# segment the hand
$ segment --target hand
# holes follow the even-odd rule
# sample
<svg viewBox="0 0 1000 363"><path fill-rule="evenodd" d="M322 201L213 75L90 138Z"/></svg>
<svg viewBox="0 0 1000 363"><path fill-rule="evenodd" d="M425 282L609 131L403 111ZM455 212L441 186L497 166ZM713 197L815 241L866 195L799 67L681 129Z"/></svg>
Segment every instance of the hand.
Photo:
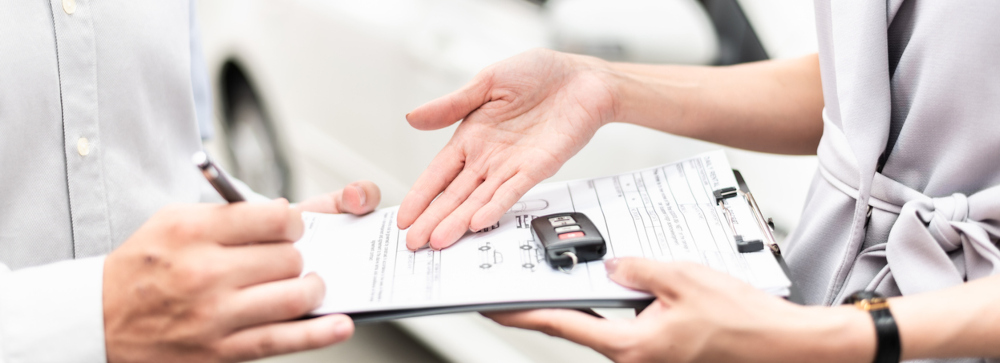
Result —
<svg viewBox="0 0 1000 363"><path fill-rule="evenodd" d="M157 213L105 260L103 290L106 350L109 362L175 361L196 362L233 362L322 347L348 339L353 334L353 322L345 315L331 315L305 320L289 321L303 316L321 304L326 289L323 282L315 273L300 278L303 259L291 242L300 238L304 228L300 211L366 213L379 203L379 189L369 182L360 182L341 191L312 199L292 210L284 199L266 203L240 203L228 205L198 205L170 206Z"/></svg>
<svg viewBox="0 0 1000 363"><path fill-rule="evenodd" d="M606 262L611 279L623 286L652 293L657 299L633 320L604 320L577 311L552 309L486 314L492 319L504 325L537 330L588 346L617 362L845 362L871 362L875 353L875 330L869 315L851 306L825 307L800 306L766 294L726 274L692 263L662 263L644 259L625 258Z"/></svg>
<svg viewBox="0 0 1000 363"><path fill-rule="evenodd" d="M486 68L461 90L427 103L408 114L407 119L416 129L427 130L443 128L464 118L450 141L431 163L404 199L398 214L398 227L409 228L406 247L415 250L427 244L436 249L448 247L469 230L478 230L492 225L533 186L552 175L591 139L600 126L615 118L615 93L606 62L593 58L563 54L546 50L536 50L519 55Z"/></svg>
<svg viewBox="0 0 1000 363"><path fill-rule="evenodd" d="M306 212L329 213L335 214L344 213L349 213L357 215L361 215L366 214L374 210L380 204L380 190L372 181L358 181L347 185L344 189L320 196L310 198L298 204L298 209Z"/></svg>

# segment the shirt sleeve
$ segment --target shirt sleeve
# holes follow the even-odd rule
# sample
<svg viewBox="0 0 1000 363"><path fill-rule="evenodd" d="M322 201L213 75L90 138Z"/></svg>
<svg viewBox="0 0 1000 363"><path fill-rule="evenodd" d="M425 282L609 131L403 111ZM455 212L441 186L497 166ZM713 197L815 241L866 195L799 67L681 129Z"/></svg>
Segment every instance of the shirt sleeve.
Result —
<svg viewBox="0 0 1000 363"><path fill-rule="evenodd" d="M99 256L22 269L12 272L4 265L0 263L0 362L7 363L34 362L106 362L103 316L102 290L104 256Z"/></svg>
<svg viewBox="0 0 1000 363"><path fill-rule="evenodd" d="M197 4L195 0L190 0L190 43L191 79L197 123L202 140L209 140L213 138L214 134L212 111L212 98L210 85L205 56L203 50L200 30L196 12Z"/></svg>

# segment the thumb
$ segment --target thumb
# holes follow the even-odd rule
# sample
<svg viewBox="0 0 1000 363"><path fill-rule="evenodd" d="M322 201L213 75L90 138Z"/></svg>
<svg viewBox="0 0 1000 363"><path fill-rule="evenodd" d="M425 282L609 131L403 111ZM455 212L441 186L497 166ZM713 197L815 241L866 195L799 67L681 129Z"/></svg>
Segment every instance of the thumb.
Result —
<svg viewBox="0 0 1000 363"><path fill-rule="evenodd" d="M341 190L312 198L306 200L298 203L298 209L305 212L330 213L336 214L341 213L349 213L357 215L362 215L375 210L380 202L381 193L379 188L372 181L358 181L350 184Z"/></svg>
<svg viewBox="0 0 1000 363"><path fill-rule="evenodd" d="M676 263L667 263L641 258L616 258L605 261L605 267L610 279L625 287L641 291L649 292L659 297L674 299L679 295L679 288L684 284L690 282L686 272Z"/></svg>
<svg viewBox="0 0 1000 363"><path fill-rule="evenodd" d="M446 127L460 120L489 101L488 96L492 86L492 76L486 70L478 74L474 79L461 89L431 101L415 109L405 116L407 120L414 128L421 130L434 130Z"/></svg>

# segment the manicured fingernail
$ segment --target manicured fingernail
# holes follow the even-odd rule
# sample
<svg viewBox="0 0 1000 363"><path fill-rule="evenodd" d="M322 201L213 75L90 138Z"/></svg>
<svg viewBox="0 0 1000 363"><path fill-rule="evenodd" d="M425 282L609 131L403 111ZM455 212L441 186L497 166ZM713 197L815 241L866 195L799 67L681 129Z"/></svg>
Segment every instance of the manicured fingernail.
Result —
<svg viewBox="0 0 1000 363"><path fill-rule="evenodd" d="M608 276L609 275L613 275L617 269L619 264L619 259L617 258L613 258L604 261L605 267Z"/></svg>
<svg viewBox="0 0 1000 363"><path fill-rule="evenodd" d="M364 207L366 204L366 194L363 188L359 186L354 186L354 189L356 189L359 196L360 204L361 207Z"/></svg>

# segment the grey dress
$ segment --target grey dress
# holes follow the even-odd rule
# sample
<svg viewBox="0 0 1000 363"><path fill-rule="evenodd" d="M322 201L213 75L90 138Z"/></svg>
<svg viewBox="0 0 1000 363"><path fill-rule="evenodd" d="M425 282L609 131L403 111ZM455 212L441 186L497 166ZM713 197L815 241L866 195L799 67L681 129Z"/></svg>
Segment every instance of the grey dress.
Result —
<svg viewBox="0 0 1000 363"><path fill-rule="evenodd" d="M820 166L812 185L801 224L790 238L787 255L794 283L810 304L837 304L848 294L860 289L873 289L888 295L907 295L944 288L999 272L1000 254L996 244L1000 234L1000 5L997 1L846 1L816 0L816 8L824 98L824 131L818 151Z"/></svg>

